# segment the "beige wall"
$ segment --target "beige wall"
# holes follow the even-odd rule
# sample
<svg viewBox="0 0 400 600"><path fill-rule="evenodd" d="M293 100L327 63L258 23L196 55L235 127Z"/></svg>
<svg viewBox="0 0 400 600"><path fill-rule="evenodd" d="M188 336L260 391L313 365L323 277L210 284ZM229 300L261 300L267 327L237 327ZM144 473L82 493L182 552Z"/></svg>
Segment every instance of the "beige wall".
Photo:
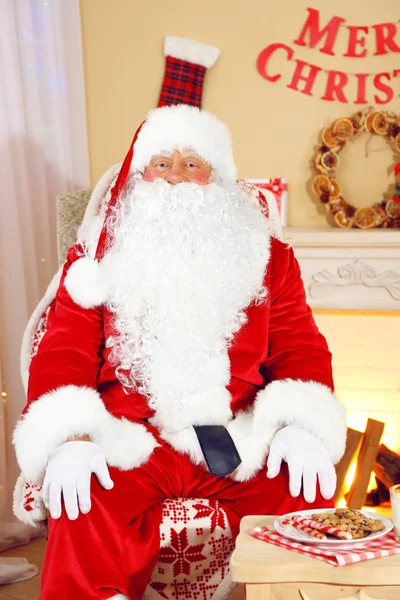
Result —
<svg viewBox="0 0 400 600"><path fill-rule="evenodd" d="M156 107L164 70L163 39L166 34L187 37L219 47L222 52L218 62L206 75L203 107L217 114L231 129L240 177L286 177L289 181L289 225L317 227L327 225L323 211L309 191L310 161L320 130L337 117L351 115L356 109L354 84L349 86L350 105L320 100L327 74L319 73L313 98L287 88L293 71L293 63L285 63L283 56L273 61L272 66L281 68L282 79L275 83L266 82L257 72L256 59L261 49L274 42L285 43L294 49L296 57L327 69L342 69L347 72L379 72L399 67L400 54L373 57L374 40L372 31L368 36L368 57L364 59L343 58L347 42L347 29L341 27L334 58L315 50L294 45L307 15L306 8L310 5L320 10L322 23L326 23L334 14L344 17L349 25L370 25L398 19L398 0L337 0L333 3L327 0L315 0L310 4L305 0L204 0L200 2L153 0L81 0L81 4L92 183L111 165L123 159L135 130L149 109ZM394 176L388 170L394 159L384 139L364 135L344 149L338 175L346 198L358 206L369 205L380 199ZM395 100L382 108L399 111L400 76L395 85ZM371 88L367 96L372 102L374 93ZM400 24L396 42L400 45Z"/></svg>

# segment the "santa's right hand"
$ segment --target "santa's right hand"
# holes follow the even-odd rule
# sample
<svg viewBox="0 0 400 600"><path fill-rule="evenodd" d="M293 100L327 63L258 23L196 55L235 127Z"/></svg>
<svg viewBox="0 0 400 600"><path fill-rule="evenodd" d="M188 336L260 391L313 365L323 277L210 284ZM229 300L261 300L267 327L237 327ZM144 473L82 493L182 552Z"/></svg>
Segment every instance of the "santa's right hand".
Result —
<svg viewBox="0 0 400 600"><path fill-rule="evenodd" d="M53 453L48 463L42 490L44 504L49 511L53 519L57 519L62 515L62 498L68 518L72 520L77 519L79 512L87 513L91 510L90 484L92 472L96 475L99 482L105 489L111 489L114 484L110 477L104 454L99 446L89 441L72 441L61 444Z"/></svg>

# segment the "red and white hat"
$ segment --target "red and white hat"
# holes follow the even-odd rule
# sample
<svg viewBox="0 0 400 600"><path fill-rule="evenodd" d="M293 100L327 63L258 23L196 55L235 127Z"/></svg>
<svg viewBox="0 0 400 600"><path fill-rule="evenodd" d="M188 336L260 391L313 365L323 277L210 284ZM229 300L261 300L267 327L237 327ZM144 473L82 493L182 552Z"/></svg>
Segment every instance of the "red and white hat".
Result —
<svg viewBox="0 0 400 600"><path fill-rule="evenodd" d="M180 105L166 106L152 110L143 124L135 142L131 166L131 171L143 171L153 156L163 152L188 149L193 150L212 167L214 173L223 184L235 184L237 172L232 150L232 141L228 128L212 114L189 105L181 104Z"/></svg>
<svg viewBox="0 0 400 600"><path fill-rule="evenodd" d="M100 234L94 259L86 256L75 261L69 270L65 279L65 285L72 299L83 308L91 308L102 305L107 301L109 293L109 280L101 268L101 261L108 246L107 233L107 223L130 174L142 172L149 163L152 157L163 152L186 149L194 151L211 166L214 174L223 186L235 185L237 171L233 156L231 136L227 127L213 115L196 107L180 104L181 105L165 106L152 110L136 132L129 150L122 165L115 184L111 191L111 195L107 208L103 226Z"/></svg>

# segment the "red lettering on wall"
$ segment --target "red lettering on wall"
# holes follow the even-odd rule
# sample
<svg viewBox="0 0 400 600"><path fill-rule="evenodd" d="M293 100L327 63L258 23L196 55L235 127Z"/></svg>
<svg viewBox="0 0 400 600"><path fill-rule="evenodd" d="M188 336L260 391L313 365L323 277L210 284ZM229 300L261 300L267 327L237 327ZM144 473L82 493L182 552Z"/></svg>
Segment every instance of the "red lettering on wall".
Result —
<svg viewBox="0 0 400 600"><path fill-rule="evenodd" d="M375 29L376 37L376 51L373 55L380 55L387 54L386 45L391 52L400 52L400 48L393 39L397 31L395 23L383 23L381 24L371 26Z"/></svg>
<svg viewBox="0 0 400 600"><path fill-rule="evenodd" d="M284 44L276 43L268 46L259 54L257 62L257 68L260 74L266 79L273 82L277 81L281 78L281 74L272 75L268 75L267 70L266 71L268 61L272 54L278 50L283 49L287 52L288 56L288 60L291 60L294 52L291 48Z"/></svg>
<svg viewBox="0 0 400 600"><path fill-rule="evenodd" d="M293 43L303 46L307 46L305 39L307 33L309 32L309 47L314 48L325 35L326 39L324 45L319 50L324 53L335 56L334 55L333 47L341 24L346 20L340 17L334 16L324 28L325 29L320 30L319 17L319 11L312 8L307 8L309 15L298 38Z"/></svg>
<svg viewBox="0 0 400 600"><path fill-rule="evenodd" d="M343 55L346 57L365 57L367 53L365 46L366 39L365 36L358 38L358 32L361 31L367 34L369 29L366 27L348 26L349 32L349 37L347 53ZM364 48L360 53L356 53L357 44L358 45Z"/></svg>
<svg viewBox="0 0 400 600"><path fill-rule="evenodd" d="M354 75L357 79L357 99L355 100L355 104L367 104L368 102L366 98L366 80L368 76L368 74L362 73L358 73Z"/></svg>
<svg viewBox="0 0 400 600"><path fill-rule="evenodd" d="M307 95L312 96L312 89L315 82L316 77L321 68L307 63L301 60L295 59L296 64L296 68L293 75L291 82L286 86L289 88L300 92ZM302 90L298 90L298 83L303 80L306 84ZM303 69L307 67L311 70L307 75L303 75Z"/></svg>
<svg viewBox="0 0 400 600"><path fill-rule="evenodd" d="M380 104L385 104L389 102L393 99L394 94L392 88L385 84L380 80L383 78L388 79L390 82L391 77L389 73L385 72L383 73L377 74L374 78L373 82L376 89L384 93L386 98L382 99L377 95L374 95L374 99L375 103Z"/></svg>
<svg viewBox="0 0 400 600"><path fill-rule="evenodd" d="M343 103L347 103L348 101L343 91L343 87L347 84L348 80L348 76L344 72L332 70L328 72L328 76L325 94L322 98L324 100L331 101L335 101L334 94L336 94L337 100Z"/></svg>

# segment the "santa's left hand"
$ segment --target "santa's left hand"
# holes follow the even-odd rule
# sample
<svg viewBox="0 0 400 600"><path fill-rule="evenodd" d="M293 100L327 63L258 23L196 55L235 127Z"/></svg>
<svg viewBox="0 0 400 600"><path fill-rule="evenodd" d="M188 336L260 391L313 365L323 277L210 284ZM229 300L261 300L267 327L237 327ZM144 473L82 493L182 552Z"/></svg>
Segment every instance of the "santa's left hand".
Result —
<svg viewBox="0 0 400 600"><path fill-rule="evenodd" d="M277 432L271 445L267 463L267 478L273 478L277 476L281 468L282 459L288 464L290 494L294 497L299 496L303 484L303 494L306 501L310 503L315 501L317 481L318 478L321 495L327 500L333 497L336 485L336 472L327 450L323 443L305 430L290 424Z"/></svg>

